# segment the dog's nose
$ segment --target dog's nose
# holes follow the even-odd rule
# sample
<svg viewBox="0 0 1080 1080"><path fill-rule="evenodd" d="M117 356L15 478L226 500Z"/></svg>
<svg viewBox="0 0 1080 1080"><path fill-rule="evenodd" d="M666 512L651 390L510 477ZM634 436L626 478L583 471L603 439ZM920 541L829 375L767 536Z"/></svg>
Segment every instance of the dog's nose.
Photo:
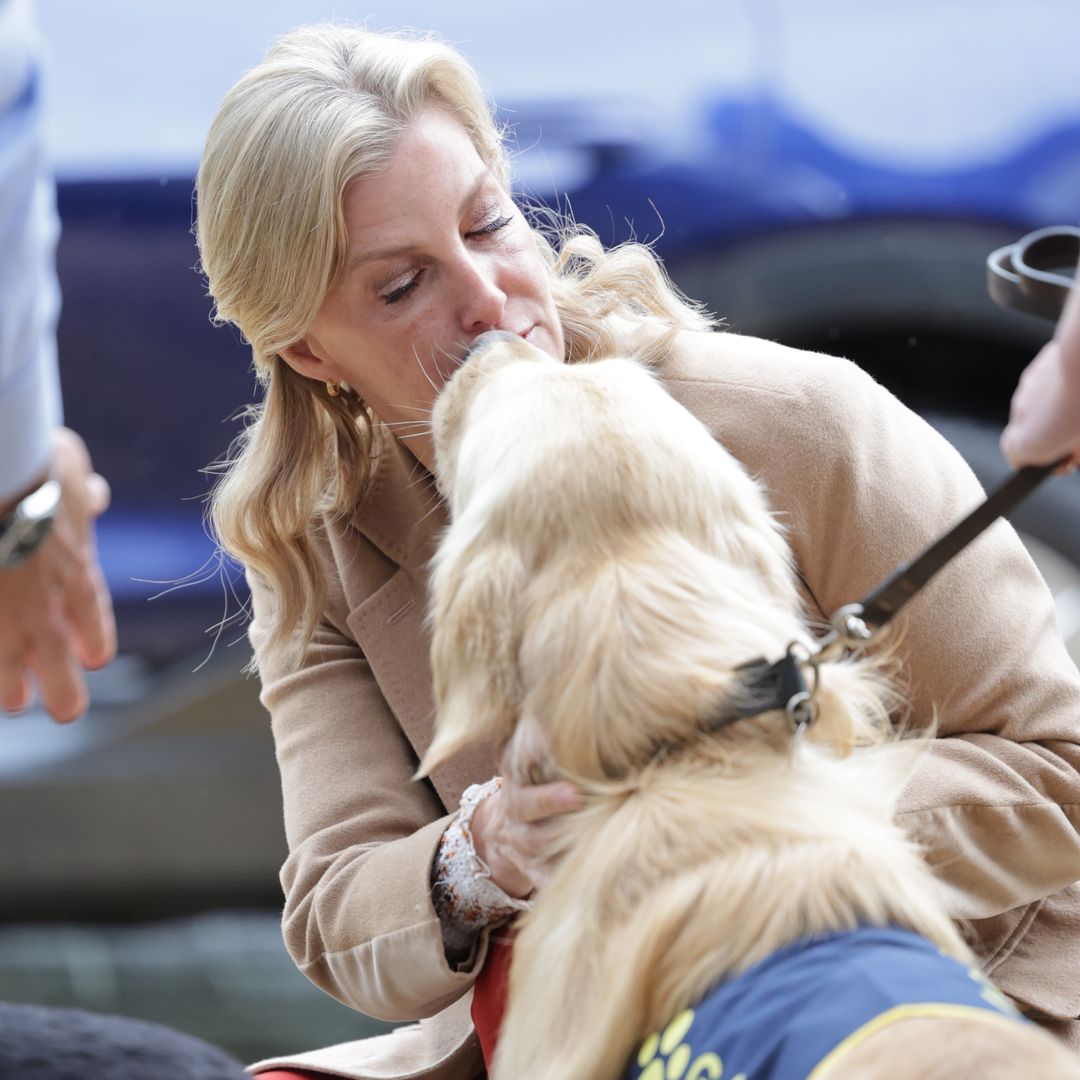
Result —
<svg viewBox="0 0 1080 1080"><path fill-rule="evenodd" d="M470 345L463 356L462 363L466 362L485 349L499 341L521 341L520 337L512 332L505 330L492 330L480 334Z"/></svg>

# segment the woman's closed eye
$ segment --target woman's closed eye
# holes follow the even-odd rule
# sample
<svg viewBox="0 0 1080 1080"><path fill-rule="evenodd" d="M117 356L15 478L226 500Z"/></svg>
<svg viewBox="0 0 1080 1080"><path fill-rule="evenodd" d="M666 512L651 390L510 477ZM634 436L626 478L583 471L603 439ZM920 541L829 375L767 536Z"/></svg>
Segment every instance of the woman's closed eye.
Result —
<svg viewBox="0 0 1080 1080"><path fill-rule="evenodd" d="M398 302L403 299L416 288L425 271L421 268L415 272L412 276L394 288L388 293L381 295L381 299L387 304L393 304Z"/></svg>
<svg viewBox="0 0 1080 1080"><path fill-rule="evenodd" d="M385 304L395 304L406 298L418 285L426 269L421 268L406 280L400 282L389 292L380 295ZM512 215L501 215L479 228L468 231L463 235L466 240L474 240L483 239L498 232L510 224L513 220Z"/></svg>
<svg viewBox="0 0 1080 1080"><path fill-rule="evenodd" d="M510 224L513 219L511 215L498 216L499 217L480 228L465 233L465 239L473 239L493 234Z"/></svg>

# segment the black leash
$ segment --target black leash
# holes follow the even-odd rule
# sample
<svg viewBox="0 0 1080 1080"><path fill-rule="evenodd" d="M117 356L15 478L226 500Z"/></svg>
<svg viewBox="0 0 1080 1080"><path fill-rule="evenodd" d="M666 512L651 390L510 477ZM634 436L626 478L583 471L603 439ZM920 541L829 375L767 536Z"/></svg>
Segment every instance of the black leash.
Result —
<svg viewBox="0 0 1080 1080"><path fill-rule="evenodd" d="M1065 462L1065 457L1052 465L1023 467L1015 472L989 494L980 505L915 559L899 568L856 605L862 610L856 614L872 634L888 623L921 588L927 584L936 573L973 541L998 518L1008 514L1048 476Z"/></svg>
<svg viewBox="0 0 1080 1080"><path fill-rule="evenodd" d="M861 600L841 608L829 619L832 629L809 653L801 646L792 643L779 661L756 660L739 666L743 692L722 715L716 717L708 727L713 731L737 720L780 709L786 710L797 734L814 719L817 666L833 646L857 651L864 648L915 595L950 561L999 518L1009 513L1067 458L1049 465L1024 467L1013 473L968 515L914 559L902 565ZM814 684L809 689L801 668L807 664L814 670Z"/></svg>

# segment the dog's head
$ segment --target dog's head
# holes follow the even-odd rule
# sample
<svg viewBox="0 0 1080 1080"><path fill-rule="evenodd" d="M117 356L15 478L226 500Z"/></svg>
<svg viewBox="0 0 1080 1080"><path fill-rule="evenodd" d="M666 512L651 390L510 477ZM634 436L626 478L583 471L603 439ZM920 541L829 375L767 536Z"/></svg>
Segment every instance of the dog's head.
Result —
<svg viewBox="0 0 1080 1080"><path fill-rule="evenodd" d="M473 413L492 412L499 407L499 401L493 401L486 406L477 400L492 387L494 374L513 365L524 363L554 365L558 362L517 335L504 331L489 331L476 339L465 354L462 364L448 381L436 399L432 415L432 427L436 464L436 480L438 489L453 511L454 499L462 495L457 483L459 471L458 464L463 440L468 432L470 416L474 416L473 427L477 427L479 417Z"/></svg>
<svg viewBox="0 0 1080 1080"><path fill-rule="evenodd" d="M788 547L758 485L697 420L670 397L651 372L631 360L613 359L572 366L559 363L514 335L485 336L448 383L434 409L438 480L453 516L431 568L432 667L438 713L435 739L421 765L424 773L471 742L486 740L506 749L518 775L552 767L583 778L619 780L642 768L666 747L693 743L712 716L741 692L738 665L761 656L777 658L792 640L807 640Z"/></svg>

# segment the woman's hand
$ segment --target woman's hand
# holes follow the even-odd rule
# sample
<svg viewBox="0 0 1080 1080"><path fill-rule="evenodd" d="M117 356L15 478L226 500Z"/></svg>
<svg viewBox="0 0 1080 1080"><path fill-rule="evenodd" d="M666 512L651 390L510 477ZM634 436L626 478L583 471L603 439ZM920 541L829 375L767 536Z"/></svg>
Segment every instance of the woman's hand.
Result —
<svg viewBox="0 0 1080 1080"><path fill-rule="evenodd" d="M528 896L544 877L546 857L554 832L553 818L583 806L583 797L576 786L565 781L536 785L521 786L506 778L501 789L481 802L474 813L471 826L476 853L490 868L492 881L510 896L521 899Z"/></svg>

